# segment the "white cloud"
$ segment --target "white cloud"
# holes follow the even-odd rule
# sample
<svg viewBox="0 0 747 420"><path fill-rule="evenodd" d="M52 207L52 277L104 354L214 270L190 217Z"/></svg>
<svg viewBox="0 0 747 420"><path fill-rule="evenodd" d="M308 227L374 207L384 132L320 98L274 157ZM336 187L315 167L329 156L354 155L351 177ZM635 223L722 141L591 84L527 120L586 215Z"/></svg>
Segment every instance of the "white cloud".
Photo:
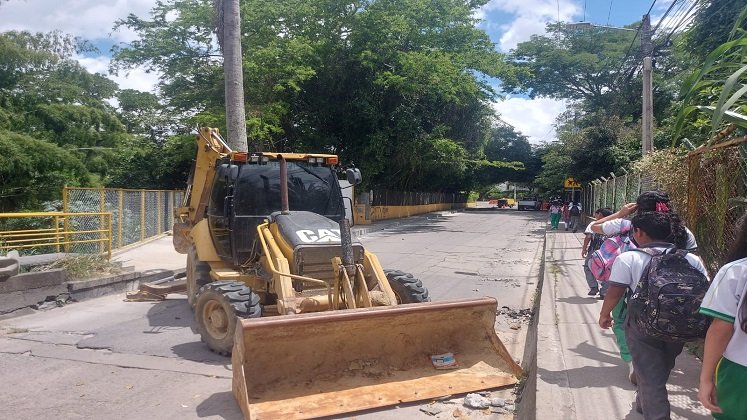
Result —
<svg viewBox="0 0 747 420"><path fill-rule="evenodd" d="M511 97L503 101L495 102L492 107L500 114L500 118L507 123L513 126L524 135L528 137L530 142L536 144L541 142L554 140L556 136L554 124L556 119L559 114L565 111L566 107L566 101L547 98L540 98L534 99L515 97Z"/></svg>
<svg viewBox="0 0 747 420"><path fill-rule="evenodd" d="M24 30L32 32L45 32L57 30L92 41L109 41L110 43L129 42L137 38L135 34L124 27L113 33L115 21L126 17L131 13L141 17L148 17L150 11L155 4L154 0L115 0L111 1L89 0L7 0L0 3L0 31L17 30ZM153 92L158 82L158 73L146 73L144 69L137 68L117 76L108 74L110 58L107 51L103 51L101 56L74 56L89 72L101 74L117 82L120 88Z"/></svg>
<svg viewBox="0 0 747 420"><path fill-rule="evenodd" d="M140 68L133 69L126 73L121 71L119 75L108 75L108 69L110 61L110 57L106 56L90 57L76 56L75 59L91 73L99 73L113 80L119 85L120 89L132 89L150 92L154 92L159 79L159 74L155 72L146 73L144 69Z"/></svg>
<svg viewBox="0 0 747 420"><path fill-rule="evenodd" d="M124 28L112 33L115 21L125 17L131 13L143 17L149 16L149 12L156 3L152 0L116 0L112 1L90 0L8 0L0 4L0 31L17 30L27 30L33 32L47 32L55 29L91 40L103 38L110 38L116 42L128 42L135 39L134 33Z"/></svg>
<svg viewBox="0 0 747 420"><path fill-rule="evenodd" d="M502 34L498 42L501 51L507 52L521 42L529 40L531 35L545 33L546 23L558 21L570 21L581 12L581 8L572 0L491 0L476 13L475 17L486 19L491 11L498 11L514 15L514 19L509 23L498 26L499 30Z"/></svg>

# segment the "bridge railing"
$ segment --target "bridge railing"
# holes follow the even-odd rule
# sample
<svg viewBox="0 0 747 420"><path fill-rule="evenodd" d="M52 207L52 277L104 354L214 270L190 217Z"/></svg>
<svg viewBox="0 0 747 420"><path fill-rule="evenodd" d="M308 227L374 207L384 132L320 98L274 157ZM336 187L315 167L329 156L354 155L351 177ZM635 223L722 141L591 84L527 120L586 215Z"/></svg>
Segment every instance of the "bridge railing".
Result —
<svg viewBox="0 0 747 420"><path fill-rule="evenodd" d="M38 212L36 213L0 213L0 253L6 253L11 250L16 250L23 254L74 253L97 254L105 255L110 259L112 248L112 213L96 212L68 213L64 212Z"/></svg>
<svg viewBox="0 0 747 420"><path fill-rule="evenodd" d="M120 248L152 238L172 229L173 221L173 209L180 206L183 196L183 191L175 190L149 190L66 187L63 191L63 211L67 213L92 212L106 212L111 213L112 233L112 245L114 249Z"/></svg>

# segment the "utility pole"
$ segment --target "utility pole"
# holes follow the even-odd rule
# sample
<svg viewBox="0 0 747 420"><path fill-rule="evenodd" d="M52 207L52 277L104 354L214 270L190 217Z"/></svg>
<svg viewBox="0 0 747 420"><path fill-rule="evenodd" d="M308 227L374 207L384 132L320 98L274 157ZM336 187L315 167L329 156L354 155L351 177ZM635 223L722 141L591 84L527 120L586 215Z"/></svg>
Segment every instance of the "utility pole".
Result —
<svg viewBox="0 0 747 420"><path fill-rule="evenodd" d="M244 102L241 38L241 23L239 5L239 0L221 0L222 4L222 24L222 41L224 64L226 121L227 129L227 142L233 151L248 151L246 127L246 118Z"/></svg>
<svg viewBox="0 0 747 420"><path fill-rule="evenodd" d="M642 77L643 81L642 92L642 154L644 155L653 150L653 104L652 65L652 50L650 17L647 13L643 18L641 30L641 41L643 60L643 72Z"/></svg>

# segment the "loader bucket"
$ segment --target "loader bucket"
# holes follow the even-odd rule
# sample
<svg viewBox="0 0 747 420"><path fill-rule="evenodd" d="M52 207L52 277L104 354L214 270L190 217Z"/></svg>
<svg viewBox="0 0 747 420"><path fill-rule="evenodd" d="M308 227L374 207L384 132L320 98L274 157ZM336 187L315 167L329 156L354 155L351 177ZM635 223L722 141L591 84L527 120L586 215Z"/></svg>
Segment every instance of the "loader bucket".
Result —
<svg viewBox="0 0 747 420"><path fill-rule="evenodd" d="M241 321L237 329L232 358L233 372L233 391L246 419L297 419L317 417L511 385L517 382L521 369L512 359L496 334L494 328L497 300L490 298L481 299L423 303L282 316ZM435 369L433 356L452 353L459 365L450 369Z"/></svg>

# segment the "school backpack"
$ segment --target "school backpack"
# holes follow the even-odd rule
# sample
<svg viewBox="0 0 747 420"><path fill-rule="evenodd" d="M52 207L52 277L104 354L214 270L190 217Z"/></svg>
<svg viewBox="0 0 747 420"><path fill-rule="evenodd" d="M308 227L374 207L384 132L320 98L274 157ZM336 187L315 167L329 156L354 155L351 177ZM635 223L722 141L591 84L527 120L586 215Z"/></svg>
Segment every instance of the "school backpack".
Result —
<svg viewBox="0 0 747 420"><path fill-rule="evenodd" d="M618 255L629 250L637 248L632 241L630 233L632 229L632 224L628 221L624 221L619 234L607 238L603 241L598 249L593 252L588 262L588 268L596 280L605 282L609 280L610 275L613 264Z"/></svg>
<svg viewBox="0 0 747 420"><path fill-rule="evenodd" d="M646 253L652 257L628 303L630 317L644 334L663 341L672 342L686 342L705 337L711 319L698 312L709 286L707 277L686 259L687 251L671 247L663 251L647 248L641 248L634 250Z"/></svg>
<svg viewBox="0 0 747 420"><path fill-rule="evenodd" d="M577 216L581 214L579 206L574 204L570 208L569 214L572 216Z"/></svg>

